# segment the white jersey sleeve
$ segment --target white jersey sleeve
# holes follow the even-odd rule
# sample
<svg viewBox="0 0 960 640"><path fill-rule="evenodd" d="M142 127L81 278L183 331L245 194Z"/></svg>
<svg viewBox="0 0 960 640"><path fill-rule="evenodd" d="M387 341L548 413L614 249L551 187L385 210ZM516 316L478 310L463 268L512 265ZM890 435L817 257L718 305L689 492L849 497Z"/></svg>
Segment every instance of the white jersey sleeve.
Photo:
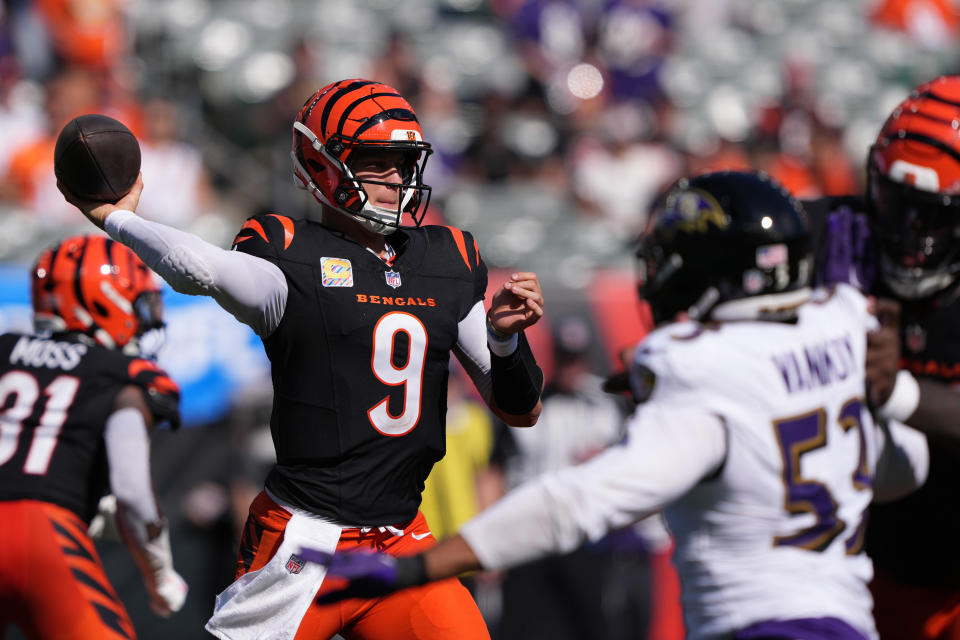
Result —
<svg viewBox="0 0 960 640"><path fill-rule="evenodd" d="M288 293L286 278L280 268L266 260L240 252L223 250L193 235L162 224L145 220L128 211L118 210L106 217L105 229L112 238L128 246L152 269L171 285L176 291L190 295L209 295L237 319L251 327L260 336L269 336L282 320Z"/></svg>
<svg viewBox="0 0 960 640"><path fill-rule="evenodd" d="M684 493L703 478L715 472L723 462L726 445L726 432L719 418L694 406L683 406L663 402L640 406L629 421L626 442L609 448L584 464L545 475L520 487L463 526L461 533L486 569L506 568L550 554L572 551L586 539L598 540L610 531L627 525L655 511Z"/></svg>
<svg viewBox="0 0 960 640"><path fill-rule="evenodd" d="M105 424L104 435L105 447L109 470L109 480L112 494L120 501L135 512L141 521L149 523L157 522L160 516L153 489L150 472L150 437L142 414L138 409L129 407L117 410L109 416Z"/></svg>
<svg viewBox="0 0 960 640"><path fill-rule="evenodd" d="M487 346L486 316L482 301L478 301L462 320L458 323L458 339L453 351L458 360L467 372L484 401L489 404L492 393L491 362L490 353Z"/></svg>

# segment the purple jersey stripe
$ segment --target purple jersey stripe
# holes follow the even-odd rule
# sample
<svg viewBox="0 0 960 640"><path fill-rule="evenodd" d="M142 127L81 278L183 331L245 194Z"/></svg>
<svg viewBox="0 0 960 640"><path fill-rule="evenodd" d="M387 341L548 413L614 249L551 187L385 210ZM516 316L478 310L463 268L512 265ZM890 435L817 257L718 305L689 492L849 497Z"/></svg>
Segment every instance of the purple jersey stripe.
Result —
<svg viewBox="0 0 960 640"><path fill-rule="evenodd" d="M742 630L735 635L735 640L868 640L867 636L845 622L836 618L825 617L788 620L773 620L756 623Z"/></svg>

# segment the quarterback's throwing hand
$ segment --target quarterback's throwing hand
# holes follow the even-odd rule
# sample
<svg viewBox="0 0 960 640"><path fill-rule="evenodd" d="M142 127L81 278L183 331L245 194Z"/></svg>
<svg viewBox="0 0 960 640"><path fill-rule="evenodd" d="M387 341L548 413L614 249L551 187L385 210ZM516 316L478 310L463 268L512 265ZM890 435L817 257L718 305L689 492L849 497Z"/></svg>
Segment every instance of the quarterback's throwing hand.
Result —
<svg viewBox="0 0 960 640"><path fill-rule="evenodd" d="M103 230L107 216L115 210L124 210L135 211L143 188L142 174L140 174L130 191L115 203L100 202L85 200L70 192L64 184L58 181L57 186L68 203L75 205L93 224Z"/></svg>
<svg viewBox="0 0 960 640"><path fill-rule="evenodd" d="M491 306L487 315L490 325L498 332L505 335L515 334L536 323L543 316L544 300L537 274L531 272L517 272L493 294Z"/></svg>
<svg viewBox="0 0 960 640"><path fill-rule="evenodd" d="M301 548L299 556L309 562L315 562L326 567L327 571L326 579L331 579L332 589L323 588L317 599L317 604L328 604L351 598L370 598L382 596L407 587L423 584L425 580L425 571L422 556L414 556L398 558L386 554L365 552L329 553L310 548Z"/></svg>

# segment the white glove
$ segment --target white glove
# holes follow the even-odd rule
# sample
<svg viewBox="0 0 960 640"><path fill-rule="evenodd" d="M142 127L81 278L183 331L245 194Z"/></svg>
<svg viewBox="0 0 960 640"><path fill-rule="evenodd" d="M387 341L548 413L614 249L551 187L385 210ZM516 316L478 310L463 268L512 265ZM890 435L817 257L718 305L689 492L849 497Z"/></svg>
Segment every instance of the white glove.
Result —
<svg viewBox="0 0 960 640"><path fill-rule="evenodd" d="M162 519L148 526L133 512L120 503L116 520L120 532L141 570L146 588L150 596L150 608L159 616L166 617L180 610L184 604L188 590L187 584L174 569L168 529L166 522Z"/></svg>
<svg viewBox="0 0 960 640"><path fill-rule="evenodd" d="M188 585L176 571L171 568L162 570L154 575L154 585L147 585L150 596L150 607L155 614L162 617L167 617L181 609L185 602L188 591Z"/></svg>
<svg viewBox="0 0 960 640"><path fill-rule="evenodd" d="M115 496L111 494L107 494L101 498L98 504L96 515L92 519L88 528L88 533L91 538L112 541L117 541L121 539L120 533L116 523L117 501Z"/></svg>
<svg viewBox="0 0 960 640"><path fill-rule="evenodd" d="M168 528L164 525L161 531L152 540L142 540L142 548L150 569L150 573L144 576L147 589L151 598L150 607L159 616L166 617L180 610L184 604L188 590L188 585L173 568L172 555L170 547Z"/></svg>

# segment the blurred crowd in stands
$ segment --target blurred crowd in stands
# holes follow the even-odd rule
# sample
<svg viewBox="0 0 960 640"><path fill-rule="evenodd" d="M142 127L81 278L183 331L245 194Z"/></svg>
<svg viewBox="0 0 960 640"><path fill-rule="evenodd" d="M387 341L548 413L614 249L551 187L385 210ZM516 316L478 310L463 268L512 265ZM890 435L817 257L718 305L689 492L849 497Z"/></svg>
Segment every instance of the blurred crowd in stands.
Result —
<svg viewBox="0 0 960 640"><path fill-rule="evenodd" d="M952 69L956 63L958 10L954 0L387 0L299 2L294 0L6 0L0 36L0 130L6 139L0 157L0 204L17 225L61 228L75 219L53 186L48 152L62 123L81 112L100 111L124 121L143 141L146 184L142 214L176 224L193 223L206 237L228 239L238 221L265 208L309 216L308 203L288 188L290 121L305 96L334 77L371 77L394 86L411 99L436 150L426 174L434 188L432 218L474 229L481 238L505 234L518 239L485 258L496 267L548 260L564 263L560 278L624 261L625 249L643 224L647 207L660 189L680 175L720 167L767 169L801 197L856 191L862 180L861 158L885 114L916 83ZM29 234L20 233L0 246L0 257L21 257Z"/></svg>
<svg viewBox="0 0 960 640"><path fill-rule="evenodd" d="M0 10L0 261L28 264L48 241L89 227L55 189L53 145L61 126L80 113L101 112L125 122L141 141L145 187L138 214L181 227L226 247L246 216L268 211L309 218L318 211L305 194L292 188L289 149L292 121L305 96L334 79L365 76L396 87L415 106L434 151L425 172L434 194L426 222L452 224L473 230L491 268L537 270L554 306L591 314L592 373L608 374L625 337L613 344L601 306L619 299L590 294L610 268L624 273L619 301L633 301L631 249L652 202L664 187L681 175L722 168L757 168L771 173L800 197L863 192L863 158L886 114L918 82L960 70L960 1L943 0L4 0ZM231 579L236 527L246 517L231 505L245 505L269 464L269 437L263 435L269 398L255 398L206 429L159 435L158 484L167 489L172 522L197 534L173 536L190 549L179 567L197 561L190 606L177 619L139 630L141 637L199 637L215 593ZM473 448L456 455L478 479L488 478L496 428L469 397L451 400L449 445L460 439ZM487 482L466 511L481 508L499 492ZM121 553L104 555L109 571L129 573ZM493 457L507 478L525 467ZM432 509L444 510L436 486L427 493ZM186 473L182 452L190 451L198 472ZM481 604L493 627L499 606ZM451 529L471 514L449 514ZM448 481L463 492L469 477ZM475 584L475 593L489 597L488 585Z"/></svg>

